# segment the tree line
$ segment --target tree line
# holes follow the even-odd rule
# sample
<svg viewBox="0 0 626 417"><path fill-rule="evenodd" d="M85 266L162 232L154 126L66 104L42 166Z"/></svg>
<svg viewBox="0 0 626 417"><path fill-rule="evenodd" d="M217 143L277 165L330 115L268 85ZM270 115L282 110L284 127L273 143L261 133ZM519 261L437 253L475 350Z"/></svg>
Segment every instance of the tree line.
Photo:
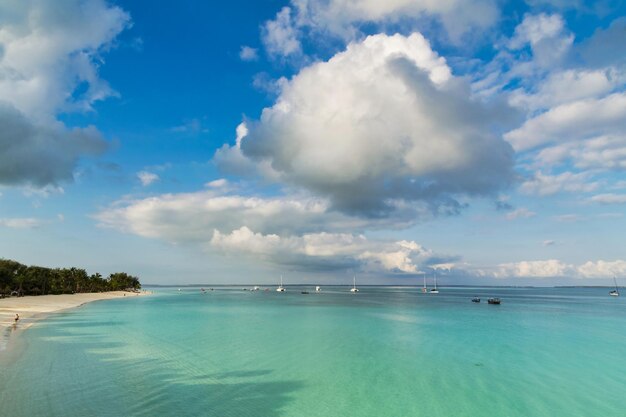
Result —
<svg viewBox="0 0 626 417"><path fill-rule="evenodd" d="M77 268L50 268L35 266L27 266L12 260L0 259L0 297L11 295L31 295L64 294L127 290L137 290L142 288L138 278L123 272L113 273L106 278L98 273L90 275L83 269Z"/></svg>

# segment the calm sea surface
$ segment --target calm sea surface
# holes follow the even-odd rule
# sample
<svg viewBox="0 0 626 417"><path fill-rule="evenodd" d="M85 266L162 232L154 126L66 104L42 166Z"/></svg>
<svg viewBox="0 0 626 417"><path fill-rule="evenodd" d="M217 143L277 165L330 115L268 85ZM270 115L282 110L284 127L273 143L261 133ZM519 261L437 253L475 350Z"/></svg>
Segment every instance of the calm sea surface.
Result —
<svg viewBox="0 0 626 417"><path fill-rule="evenodd" d="M438 295L422 294L415 288L363 287L358 295L348 293L346 288L325 288L322 294L300 295L301 288L290 287L286 293L221 289L203 294L198 289L158 290L153 296L96 302L68 312L53 315L20 335L11 352L0 352L0 417L72 416L295 416L394 416L626 417L626 297L610 298L607 289L493 289L443 288ZM486 303L487 296L499 296L503 303L497 307ZM479 305L469 301L474 295L484 299Z"/></svg>

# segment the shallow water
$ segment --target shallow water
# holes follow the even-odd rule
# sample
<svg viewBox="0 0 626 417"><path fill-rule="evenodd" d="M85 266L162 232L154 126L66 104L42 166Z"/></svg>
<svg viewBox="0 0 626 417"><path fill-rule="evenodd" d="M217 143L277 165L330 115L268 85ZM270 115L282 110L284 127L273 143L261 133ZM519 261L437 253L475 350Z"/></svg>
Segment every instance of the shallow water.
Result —
<svg viewBox="0 0 626 417"><path fill-rule="evenodd" d="M202 294L199 290L161 291L153 296L98 302L49 317L22 334L16 347L22 352L0 358L0 416L318 416L560 416L626 416L626 319L626 299L609 297L606 289L499 288L495 289L442 289L439 295L421 294L419 289L368 287L353 295L344 288L327 288L321 294L300 295L301 288L288 288L287 293L242 291L222 289ZM486 305L487 296L500 296L501 306ZM469 302L474 295L484 298L481 304Z"/></svg>

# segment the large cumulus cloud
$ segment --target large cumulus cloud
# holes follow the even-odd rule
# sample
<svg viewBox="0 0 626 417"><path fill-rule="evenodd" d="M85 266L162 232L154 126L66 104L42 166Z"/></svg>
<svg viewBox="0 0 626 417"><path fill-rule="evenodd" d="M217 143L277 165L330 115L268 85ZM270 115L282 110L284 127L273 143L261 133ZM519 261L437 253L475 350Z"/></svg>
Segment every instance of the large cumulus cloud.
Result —
<svg viewBox="0 0 626 417"><path fill-rule="evenodd" d="M52 2L36 0L11 0L0 3L0 184L27 184L42 186L72 179L73 170L81 156L97 154L105 149L106 143L95 128L70 129L57 119L60 113L91 110L93 103L115 94L106 82L99 77L100 54L111 45L118 34L130 24L130 17L124 11L101 0L69 0L61 2Z"/></svg>
<svg viewBox="0 0 626 417"><path fill-rule="evenodd" d="M499 113L472 99L464 82L453 76L444 59L436 54L422 35L416 33L409 36L380 34L351 45L328 61L311 65L283 84L276 103L263 111L259 121L247 121L248 135L233 147L220 149L218 160L228 160L228 154L241 154L258 165L268 164L283 182L305 188L330 199L334 207L345 212L378 216L389 214L397 201L426 201L436 209L446 207L456 210L460 205L455 198L461 195L488 195L507 185L512 177L512 148L494 132L493 117Z"/></svg>

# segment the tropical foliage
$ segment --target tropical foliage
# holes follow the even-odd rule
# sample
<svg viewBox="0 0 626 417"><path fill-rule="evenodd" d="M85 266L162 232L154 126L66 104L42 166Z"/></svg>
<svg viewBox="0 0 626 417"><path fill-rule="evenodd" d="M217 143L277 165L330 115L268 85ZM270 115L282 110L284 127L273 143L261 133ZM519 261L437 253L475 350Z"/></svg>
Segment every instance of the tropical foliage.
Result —
<svg viewBox="0 0 626 417"><path fill-rule="evenodd" d="M142 288L138 278L123 272L111 273L107 279L98 273L90 275L83 269L77 268L48 268L36 266L27 266L12 260L0 259L0 295L30 295L63 294L125 290L137 290Z"/></svg>

